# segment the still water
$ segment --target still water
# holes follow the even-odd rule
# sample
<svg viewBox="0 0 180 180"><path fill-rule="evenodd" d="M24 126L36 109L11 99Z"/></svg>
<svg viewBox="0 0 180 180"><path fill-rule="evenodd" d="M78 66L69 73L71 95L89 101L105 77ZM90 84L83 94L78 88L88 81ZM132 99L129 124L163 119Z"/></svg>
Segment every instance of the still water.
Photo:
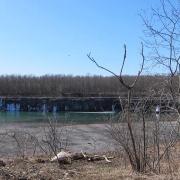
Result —
<svg viewBox="0 0 180 180"><path fill-rule="evenodd" d="M6 123L17 122L35 122L33 123L40 122L44 122L48 121L48 118L56 118L58 122L69 122L82 124L95 123L103 123L105 122L115 114L114 112L70 112L52 113L33 112L0 112L0 122Z"/></svg>

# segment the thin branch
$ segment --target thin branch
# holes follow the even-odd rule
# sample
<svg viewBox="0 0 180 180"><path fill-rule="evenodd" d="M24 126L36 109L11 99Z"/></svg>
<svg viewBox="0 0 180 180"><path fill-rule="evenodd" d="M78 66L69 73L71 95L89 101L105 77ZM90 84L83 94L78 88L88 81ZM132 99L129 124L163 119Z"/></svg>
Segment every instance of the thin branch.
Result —
<svg viewBox="0 0 180 180"><path fill-rule="evenodd" d="M142 64L140 69L138 73L136 78L132 84L127 84L124 80L122 74L124 66L126 59L127 51L126 49L126 45L124 45L124 51L123 62L121 66L120 74L119 76L115 73L107 68L104 67L98 64L96 60L91 56L91 53L87 54L87 56L97 67L106 71L115 76L124 87L128 89L132 89L135 85L139 77L142 72L144 65L145 59L144 52L144 48L143 43L141 43L142 47L141 52L142 60Z"/></svg>
<svg viewBox="0 0 180 180"><path fill-rule="evenodd" d="M95 62L95 64L97 67L102 69L110 73L115 76L115 77L119 79L119 76L112 71L98 64L96 60L91 56L91 53L87 54L87 56L94 64Z"/></svg>
<svg viewBox="0 0 180 180"><path fill-rule="evenodd" d="M120 76L121 78L123 70L126 58L126 45L124 43L124 55L123 62L121 67Z"/></svg>

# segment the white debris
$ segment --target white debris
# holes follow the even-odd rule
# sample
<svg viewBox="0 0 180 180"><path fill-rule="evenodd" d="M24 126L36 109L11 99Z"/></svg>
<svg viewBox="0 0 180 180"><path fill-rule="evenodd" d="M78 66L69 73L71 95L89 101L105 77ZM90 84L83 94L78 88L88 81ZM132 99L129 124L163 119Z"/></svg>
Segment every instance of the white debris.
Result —
<svg viewBox="0 0 180 180"><path fill-rule="evenodd" d="M63 160L67 158L71 158L72 157L71 153L64 151L59 152L56 156L55 155L52 159L51 157L51 162L53 162L57 160L58 159L63 161Z"/></svg>
<svg viewBox="0 0 180 180"><path fill-rule="evenodd" d="M106 162L111 163L111 162L104 154L103 156Z"/></svg>

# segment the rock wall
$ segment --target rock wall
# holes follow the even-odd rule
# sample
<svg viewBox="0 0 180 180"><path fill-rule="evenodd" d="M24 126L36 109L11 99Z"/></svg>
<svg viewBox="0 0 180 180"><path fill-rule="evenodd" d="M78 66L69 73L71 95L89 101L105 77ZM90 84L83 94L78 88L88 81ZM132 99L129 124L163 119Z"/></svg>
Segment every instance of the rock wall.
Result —
<svg viewBox="0 0 180 180"><path fill-rule="evenodd" d="M14 111L35 112L55 112L74 111L78 111L87 112L87 111L91 112L112 111L120 111L120 107L118 98L111 97L107 98L102 97L78 98L47 98L27 97L22 97L18 98L10 97L1 97L0 100L0 111Z"/></svg>

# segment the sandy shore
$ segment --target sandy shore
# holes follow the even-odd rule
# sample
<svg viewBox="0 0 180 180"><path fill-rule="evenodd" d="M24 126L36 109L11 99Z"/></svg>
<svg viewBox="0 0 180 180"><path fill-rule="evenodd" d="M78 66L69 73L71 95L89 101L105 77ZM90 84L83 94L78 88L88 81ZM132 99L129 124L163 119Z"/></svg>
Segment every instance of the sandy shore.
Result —
<svg viewBox="0 0 180 180"><path fill-rule="evenodd" d="M69 150L74 152L78 152L81 150L93 153L93 152L106 151L110 151L114 149L114 145L112 140L111 139L107 129L107 125L105 124L87 124L85 125L73 125L68 127L68 134L69 138L68 142L69 142L68 148ZM14 139L3 135L6 132L23 131L27 132L32 135L38 137L39 140L43 140L42 139L44 132L44 128L48 127L47 126L47 123L2 123L0 127L0 132L1 136L0 141L0 155L1 157L5 155L7 156L11 156L15 154L17 154L18 148L17 149L17 144ZM57 127L57 128L61 129L61 127L60 123ZM20 143L24 143L24 141L20 139Z"/></svg>

